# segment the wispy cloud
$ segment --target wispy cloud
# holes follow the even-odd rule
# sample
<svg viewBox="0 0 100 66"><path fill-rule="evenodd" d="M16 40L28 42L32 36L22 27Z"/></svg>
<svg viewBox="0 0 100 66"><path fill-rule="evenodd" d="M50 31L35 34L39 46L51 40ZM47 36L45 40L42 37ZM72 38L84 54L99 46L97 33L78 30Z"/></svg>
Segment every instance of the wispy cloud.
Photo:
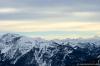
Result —
<svg viewBox="0 0 100 66"><path fill-rule="evenodd" d="M100 15L100 12L73 12L72 15L75 16L86 18L85 17L87 18L88 17L94 17L98 15Z"/></svg>
<svg viewBox="0 0 100 66"><path fill-rule="evenodd" d="M8 13L15 13L19 11L15 8L0 8L0 14L1 14L5 13L3 14Z"/></svg>

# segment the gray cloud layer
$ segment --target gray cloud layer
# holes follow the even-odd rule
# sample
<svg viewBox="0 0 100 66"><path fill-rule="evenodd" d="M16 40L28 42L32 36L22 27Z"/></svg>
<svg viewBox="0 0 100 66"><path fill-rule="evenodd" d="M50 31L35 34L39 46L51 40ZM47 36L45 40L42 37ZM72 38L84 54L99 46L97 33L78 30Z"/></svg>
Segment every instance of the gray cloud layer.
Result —
<svg viewBox="0 0 100 66"><path fill-rule="evenodd" d="M10 13L12 12L8 13L2 13L1 11L0 16L0 20L49 20L53 21L57 20L60 21L58 20L69 21L67 20L71 21L69 20L84 21L95 21L99 22L100 21L99 16L100 18L100 6L99 8L100 4L100 0L2 0L4 1L0 0L0 8L2 10L1 8L14 8L19 12ZM86 11L85 15L81 14L83 13ZM93 15L91 17L91 14L95 14ZM88 14L86 14L86 13L90 13Z"/></svg>

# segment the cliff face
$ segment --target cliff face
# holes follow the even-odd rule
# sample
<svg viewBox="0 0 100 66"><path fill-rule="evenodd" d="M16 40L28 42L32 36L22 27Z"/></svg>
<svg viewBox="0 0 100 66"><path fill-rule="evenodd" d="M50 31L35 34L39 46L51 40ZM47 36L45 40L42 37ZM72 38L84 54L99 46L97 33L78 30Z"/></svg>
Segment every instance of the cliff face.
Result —
<svg viewBox="0 0 100 66"><path fill-rule="evenodd" d="M22 36L15 34L8 34L10 33L3 35L0 40L0 66L75 66L80 63L97 63L98 60L100 55L100 49L99 42L100 40L98 39L90 39L86 40L84 39L80 40L80 39L75 40L69 39L71 40L50 40L50 41L42 39L34 39Z"/></svg>

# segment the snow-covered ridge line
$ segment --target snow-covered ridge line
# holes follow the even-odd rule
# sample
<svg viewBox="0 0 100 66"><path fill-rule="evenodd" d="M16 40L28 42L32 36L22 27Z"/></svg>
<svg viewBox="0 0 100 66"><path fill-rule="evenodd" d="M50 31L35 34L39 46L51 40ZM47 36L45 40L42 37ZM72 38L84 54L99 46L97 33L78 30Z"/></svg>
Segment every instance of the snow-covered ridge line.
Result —
<svg viewBox="0 0 100 66"><path fill-rule="evenodd" d="M71 39L69 38L61 40L57 39L53 40L47 40L40 38L31 38L23 36L21 36L18 34L6 33L8 34L3 34L5 35L1 36L0 41L0 45L1 45L0 49L2 49L2 53L6 53L9 49L13 47L14 44L19 44L17 45L18 47L18 48L22 46L23 48L23 46L27 47L24 45L30 45L31 49L33 46L39 46L43 47L45 45L45 46L49 46L50 43L55 42L62 45L63 44L71 43L70 44L70 45L75 46L79 43L87 43L87 42L91 43L95 43L96 45L100 45L100 38L98 37L96 37L88 39L79 39L81 38L77 39ZM46 42L48 44L45 44Z"/></svg>
<svg viewBox="0 0 100 66"><path fill-rule="evenodd" d="M7 61L7 60L11 60L9 62L10 64L14 64L18 66L17 64L19 64L23 66L27 66L27 64L33 64L35 66L57 66L53 64L58 64L57 62L63 62L59 64L61 64L63 64L58 66L63 66L69 63L65 63L65 61L70 63L72 63L68 61L73 61L73 62L73 64L77 62L74 61L75 60L76 56L80 58L76 61L82 62L87 60L89 56L90 57L97 58L100 54L99 47L100 49L100 40L99 38L83 39L72 39L56 40L47 40L39 38L33 38L22 36L18 35L20 34L14 34L8 33L1 36L0 41L0 52L1 50L0 55L1 53L0 58L1 58L0 61L3 61L3 63ZM86 58L84 57L85 56L86 54ZM79 54L83 54L81 55ZM83 55L85 55L83 56L82 55ZM20 63L21 62L23 63ZM23 65L24 64L26 65Z"/></svg>

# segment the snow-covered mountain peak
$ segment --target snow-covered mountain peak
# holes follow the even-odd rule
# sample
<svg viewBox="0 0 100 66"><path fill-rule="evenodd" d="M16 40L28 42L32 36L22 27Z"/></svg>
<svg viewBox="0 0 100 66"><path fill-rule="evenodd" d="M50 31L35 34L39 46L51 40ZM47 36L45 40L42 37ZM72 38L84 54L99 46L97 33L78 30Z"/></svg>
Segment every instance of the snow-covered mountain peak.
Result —
<svg viewBox="0 0 100 66"><path fill-rule="evenodd" d="M2 38L6 38L7 37L11 38L21 36L18 34L7 33L3 35Z"/></svg>
<svg viewBox="0 0 100 66"><path fill-rule="evenodd" d="M20 34L16 34L6 33L8 34L3 34L5 35L1 36L1 38L0 38L3 43L8 45L11 44L15 44L16 41L22 37L23 36L18 35Z"/></svg>

